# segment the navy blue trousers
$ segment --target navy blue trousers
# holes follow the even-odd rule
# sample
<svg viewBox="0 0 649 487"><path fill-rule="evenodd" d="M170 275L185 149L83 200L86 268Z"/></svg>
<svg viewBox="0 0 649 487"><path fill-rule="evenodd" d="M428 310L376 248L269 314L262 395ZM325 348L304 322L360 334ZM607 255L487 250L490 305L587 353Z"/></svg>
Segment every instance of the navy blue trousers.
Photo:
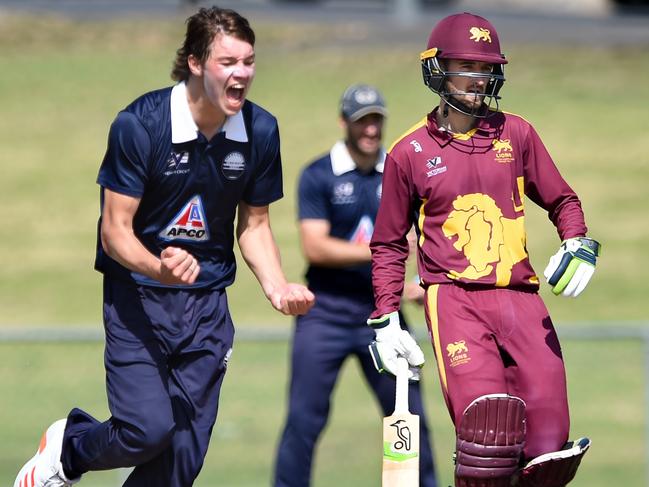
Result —
<svg viewBox="0 0 649 487"><path fill-rule="evenodd" d="M278 448L274 476L274 487L309 487L311 480L312 461L316 443L327 422L330 410L330 398L340 370L347 357L356 356L360 363L365 379L376 397L385 416L393 414L395 403L395 379L388 374L379 374L375 369L367 347L374 337L374 331L361 320L353 325L333 324L324 318L321 308L327 305L325 296L317 296L317 303L313 310L306 315L297 318L293 339L288 415ZM419 384L410 384L409 404L411 412L420 416L420 487L436 487L436 479L428 429ZM345 314L345 307L338 300L338 319ZM381 454L382 449L376 445L377 456ZM377 429L381 420L377 415Z"/></svg>
<svg viewBox="0 0 649 487"><path fill-rule="evenodd" d="M139 286L104 278L105 363L107 396L111 416L106 422L100 422L80 409L73 409L69 415L63 442L62 461L65 473L74 477L85 472L135 466L124 487L190 487L201 469L217 414L220 391L234 337L234 329L229 313L225 291L162 289Z"/></svg>

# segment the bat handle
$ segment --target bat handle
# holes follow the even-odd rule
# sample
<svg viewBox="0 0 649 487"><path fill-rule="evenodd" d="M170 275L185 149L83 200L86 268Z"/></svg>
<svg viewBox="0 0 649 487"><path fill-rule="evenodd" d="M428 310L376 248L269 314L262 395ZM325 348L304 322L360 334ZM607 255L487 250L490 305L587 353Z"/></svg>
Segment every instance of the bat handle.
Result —
<svg viewBox="0 0 649 487"><path fill-rule="evenodd" d="M409 412L408 393L408 375L409 367L407 359L403 357L398 357L397 362L398 365L396 379L395 408L394 414L400 414Z"/></svg>

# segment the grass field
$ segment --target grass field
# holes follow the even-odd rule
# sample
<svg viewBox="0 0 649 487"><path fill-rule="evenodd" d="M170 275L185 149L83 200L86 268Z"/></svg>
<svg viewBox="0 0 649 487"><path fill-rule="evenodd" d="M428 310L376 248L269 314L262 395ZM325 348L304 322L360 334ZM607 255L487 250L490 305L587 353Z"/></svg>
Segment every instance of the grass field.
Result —
<svg viewBox="0 0 649 487"><path fill-rule="evenodd" d="M588 435L594 442L573 485L577 487L609 487L614 484L636 487L644 486L644 428L642 374L642 348L637 342L585 343L568 341L564 343L570 386L572 429L575 435ZM80 406L100 418L107 416L102 376L102 347L98 344L36 344L10 345L0 345L0 391L0 430L3 440L0 444L0 485L9 485L21 464L32 454L38 443L42 428L74 406ZM257 487L269 484L276 442L284 419L288 347L284 342L241 342L236 346L223 389L219 417L205 466L195 486ZM379 483L381 452L381 424L378 406L366 391L355 362L350 360L345 367L334 397L332 417L318 448L313 487L339 486L376 487ZM424 372L428 418L432 428L440 486L452 484L451 456L454 443L450 423L439 392L430 347L425 346L428 362ZM90 473L83 482L90 487L116 487L119 472Z"/></svg>
<svg viewBox="0 0 649 487"><path fill-rule="evenodd" d="M100 319L100 276L92 270L99 191L94 181L104 151L108 128L117 111L143 92L171 83L167 74L182 34L182 22L149 20L145 30L134 21L83 23L60 19L0 16L0 148L0 220L4 223L0 243L0 326L98 326ZM585 294L576 301L556 298L541 290L556 322L578 326L584 322L649 320L646 279L649 269L646 250L649 167L645 146L646 102L649 97L647 47L599 47L565 46L560 49L520 43L505 47L510 63L503 93L503 109L523 115L535 125L563 173L582 198L592 236L603 242L603 253L596 276ZM294 186L301 165L331 146L340 135L337 120L337 99L348 84L359 81L373 82L385 93L390 111L386 140L394 139L430 110L436 99L421 83L418 62L419 38L410 45L343 43L339 39L353 38L353 26L273 26L258 24L258 73L250 97L278 116L282 137L286 198L272 207L273 225L289 278L300 280L304 263L299 251L294 216ZM595 443L574 486L643 485L645 449L642 347L637 342L566 342L574 433L591 435ZM0 344L0 485L8 485L20 464L35 447L41 428L77 404L102 417L106 414L99 344ZM267 486L275 442L283 417L287 358L286 343L240 343L223 391L220 420L199 486ZM355 370L346 370L335 397L333 419L319 450L314 485L376 486L378 481L380 421ZM229 293L233 316L238 325L289 329L291 321L271 311L244 265ZM439 398L431 357L426 384L442 481L450 483L451 427ZM527 227L533 264L539 273L559 242L546 216L529 205ZM117 486L116 473L94 474L85 485ZM342 453L351 460L340 466L336 461ZM419 311L408 309L414 322L420 320Z"/></svg>

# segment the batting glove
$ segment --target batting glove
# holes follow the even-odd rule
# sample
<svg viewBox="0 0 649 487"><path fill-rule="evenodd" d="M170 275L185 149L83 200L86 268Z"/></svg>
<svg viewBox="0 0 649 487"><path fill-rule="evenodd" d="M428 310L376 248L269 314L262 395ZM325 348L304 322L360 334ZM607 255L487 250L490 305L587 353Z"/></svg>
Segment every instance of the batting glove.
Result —
<svg viewBox="0 0 649 487"><path fill-rule="evenodd" d="M379 372L387 372L396 376L398 369L398 357L403 357L407 359L409 366L409 380L418 381L420 376L420 369L424 364L424 353L408 331L401 328L398 312L395 311L375 319L368 319L367 324L375 330L376 338L369 346L369 350L376 368Z"/></svg>
<svg viewBox="0 0 649 487"><path fill-rule="evenodd" d="M585 237L578 237L565 240L561 245L559 251L551 257L549 263L543 272L547 281L552 287L552 292L556 295L562 295L568 297L576 297L585 289L595 270L596 260L600 253L601 244L593 239Z"/></svg>

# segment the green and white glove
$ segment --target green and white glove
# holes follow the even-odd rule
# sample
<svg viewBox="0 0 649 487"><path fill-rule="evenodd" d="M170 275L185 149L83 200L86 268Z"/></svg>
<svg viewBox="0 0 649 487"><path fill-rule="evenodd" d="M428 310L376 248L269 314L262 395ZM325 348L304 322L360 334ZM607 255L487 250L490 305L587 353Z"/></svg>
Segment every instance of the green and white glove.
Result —
<svg viewBox="0 0 649 487"><path fill-rule="evenodd" d="M375 330L376 338L369 346L369 350L376 368L379 372L387 372L396 376L398 369L398 358L403 357L407 359L409 366L409 380L418 381L420 376L420 370L425 361L423 352L409 332L401 328L398 312L396 311L374 319L368 319L367 324Z"/></svg>
<svg viewBox="0 0 649 487"><path fill-rule="evenodd" d="M552 292L556 295L562 295L568 297L577 297L585 288L589 282L595 270L597 258L600 254L601 245L593 239L585 237L576 237L563 241L558 252L552 256L544 271L544 275L547 281L552 287Z"/></svg>

